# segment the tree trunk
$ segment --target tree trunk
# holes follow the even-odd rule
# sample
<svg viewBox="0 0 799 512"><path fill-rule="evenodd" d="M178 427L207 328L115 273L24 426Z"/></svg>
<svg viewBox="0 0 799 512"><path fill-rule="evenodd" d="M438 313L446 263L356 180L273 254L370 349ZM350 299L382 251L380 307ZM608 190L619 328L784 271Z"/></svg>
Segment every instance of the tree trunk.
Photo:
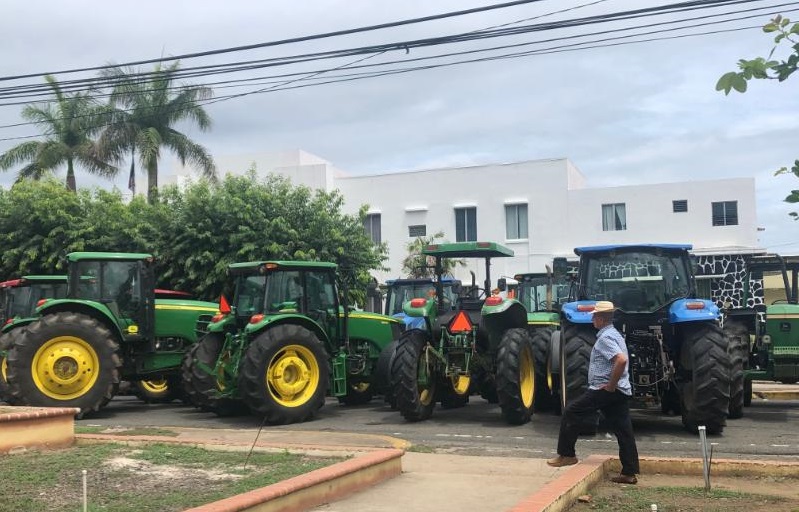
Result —
<svg viewBox="0 0 799 512"><path fill-rule="evenodd" d="M67 163L68 165L66 181L66 189L76 193L76 181L74 171L73 161L72 158L68 158Z"/></svg>
<svg viewBox="0 0 799 512"><path fill-rule="evenodd" d="M147 166L148 180L148 199L149 203L153 204L157 201L158 197L158 165L157 160L154 159L153 161L149 162Z"/></svg>

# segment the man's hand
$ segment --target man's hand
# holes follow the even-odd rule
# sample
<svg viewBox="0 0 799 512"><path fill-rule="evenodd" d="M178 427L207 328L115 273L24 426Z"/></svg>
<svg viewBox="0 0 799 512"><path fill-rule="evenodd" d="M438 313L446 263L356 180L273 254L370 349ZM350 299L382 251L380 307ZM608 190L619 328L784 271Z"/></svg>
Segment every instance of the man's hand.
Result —
<svg viewBox="0 0 799 512"><path fill-rule="evenodd" d="M608 392L613 393L617 390L616 384L612 384L608 383L604 385L602 389L603 389Z"/></svg>

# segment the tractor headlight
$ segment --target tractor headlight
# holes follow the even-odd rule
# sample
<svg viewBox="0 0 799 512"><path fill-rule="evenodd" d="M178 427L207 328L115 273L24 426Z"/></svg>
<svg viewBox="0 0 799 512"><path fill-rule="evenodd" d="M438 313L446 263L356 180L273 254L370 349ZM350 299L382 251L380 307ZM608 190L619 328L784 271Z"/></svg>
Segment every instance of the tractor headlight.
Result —
<svg viewBox="0 0 799 512"><path fill-rule="evenodd" d="M767 334L762 337L762 343L767 345L770 344L771 344L771 336Z"/></svg>

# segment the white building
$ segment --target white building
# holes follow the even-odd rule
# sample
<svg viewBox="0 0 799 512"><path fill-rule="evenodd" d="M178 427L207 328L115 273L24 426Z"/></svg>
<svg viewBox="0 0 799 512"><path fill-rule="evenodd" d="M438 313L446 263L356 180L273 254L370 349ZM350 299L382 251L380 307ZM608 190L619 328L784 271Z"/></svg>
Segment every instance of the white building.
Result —
<svg viewBox="0 0 799 512"><path fill-rule="evenodd" d="M216 159L220 171L232 169L242 173L254 163L260 175L272 172L287 176L295 183L328 190L339 189L345 198L347 209L354 214L363 203L369 205L366 227L374 238L387 243L389 251L388 271L374 274L380 282L400 276L401 262L406 254L406 244L419 235L429 236L441 231L446 241L496 241L512 249L515 257L493 260L492 279L524 272L540 272L557 256L574 257L573 248L579 246L624 243L690 243L700 255L734 255L758 252L754 178L743 178L599 188L588 187L584 176L567 158L352 176L341 172L319 157L300 151L266 155L249 155ZM483 263L474 261L466 267L476 271L478 283L483 279ZM464 269L457 277L470 280L469 272Z"/></svg>

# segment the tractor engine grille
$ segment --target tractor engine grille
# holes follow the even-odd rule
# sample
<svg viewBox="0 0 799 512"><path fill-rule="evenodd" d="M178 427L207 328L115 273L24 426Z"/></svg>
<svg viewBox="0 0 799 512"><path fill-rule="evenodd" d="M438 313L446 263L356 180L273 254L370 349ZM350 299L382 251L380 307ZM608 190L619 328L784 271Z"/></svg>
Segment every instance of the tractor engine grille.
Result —
<svg viewBox="0 0 799 512"><path fill-rule="evenodd" d="M208 333L208 326L213 316L209 314L204 314L199 316L197 321L195 325L195 333L197 341Z"/></svg>
<svg viewBox="0 0 799 512"><path fill-rule="evenodd" d="M636 329L626 335L626 339L629 355L629 368L630 378L634 397L658 399L658 388L663 376L661 346L656 333L649 330Z"/></svg>

